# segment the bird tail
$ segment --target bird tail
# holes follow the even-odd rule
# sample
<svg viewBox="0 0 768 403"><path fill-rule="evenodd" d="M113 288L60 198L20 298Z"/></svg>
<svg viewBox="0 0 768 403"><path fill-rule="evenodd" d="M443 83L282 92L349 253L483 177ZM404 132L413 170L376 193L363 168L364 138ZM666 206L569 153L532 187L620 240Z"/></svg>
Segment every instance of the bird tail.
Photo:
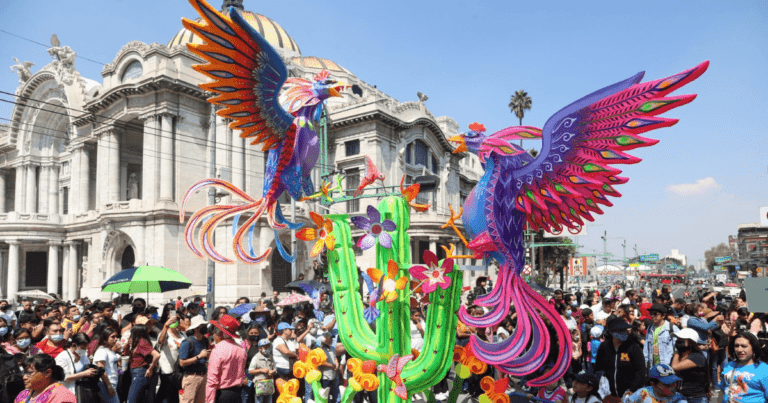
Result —
<svg viewBox="0 0 768 403"><path fill-rule="evenodd" d="M361 186L354 191L353 195L354 197L358 197L363 194L364 190L364 187Z"/></svg>
<svg viewBox="0 0 768 403"><path fill-rule="evenodd" d="M512 274L509 289L509 293L516 309L518 324L511 336L499 343L484 342L473 335L470 341L471 350L481 361L494 366L503 372L519 377L533 373L544 364L550 350L550 330L545 321L550 322L559 340L558 347L558 358L551 370L528 382L530 386L541 387L561 378L566 371L570 362L572 351L572 341L566 325L551 305L542 297L531 289L517 274Z"/></svg>
<svg viewBox="0 0 768 403"><path fill-rule="evenodd" d="M256 255L253 250L253 230L259 218L268 210L268 220L274 229L276 224L280 229L286 225L278 223L274 215L274 208L278 201L268 198L254 199L233 185L220 179L205 179L196 183L188 189L180 204L179 217L181 223L185 221L185 206L192 195L201 190L209 187L220 188L245 201L245 204L231 205L216 205L204 207L192 214L185 228L185 242L194 255L201 259L207 259L228 265L236 262L220 254L213 245L213 234L218 225L227 220L248 213L253 215L235 232L233 242L233 250L238 259L247 263L259 263L271 254L271 247L260 255ZM199 248L195 242L194 235L199 226Z"/></svg>

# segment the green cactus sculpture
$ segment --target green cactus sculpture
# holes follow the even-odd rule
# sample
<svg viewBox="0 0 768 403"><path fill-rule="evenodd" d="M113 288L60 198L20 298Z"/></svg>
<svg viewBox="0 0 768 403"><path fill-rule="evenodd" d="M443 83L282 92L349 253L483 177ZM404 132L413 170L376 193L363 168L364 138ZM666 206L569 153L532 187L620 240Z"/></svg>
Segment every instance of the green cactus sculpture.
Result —
<svg viewBox="0 0 768 403"><path fill-rule="evenodd" d="M333 223L334 250L328 250L329 277L333 293L339 338L351 356L364 361L373 360L383 372L379 372L378 402L383 403L410 402L413 393L426 393L428 400L435 400L429 389L444 378L452 363L457 321L456 313L459 307L462 282L461 273L456 270L446 274L451 280L450 286L445 290L438 288L429 295L430 304L427 310L424 342L420 355L390 376L385 369L395 354L401 357L411 355L410 334L410 287L397 291L397 297L393 302L379 301L376 306L382 312L376 320L376 332L373 332L364 318L364 307L360 297L360 285L348 214L326 215ZM378 207L382 219L390 219L396 223L396 230L391 233L393 240L391 249L376 245L377 268L386 274L390 260L397 264L398 273L395 279L402 277L409 278L408 270L411 266L411 251L408 230L410 222L410 206L404 198L391 196L384 199ZM348 387L341 402L348 402L356 391ZM401 399L394 391L399 387L399 392L407 390L407 399Z"/></svg>

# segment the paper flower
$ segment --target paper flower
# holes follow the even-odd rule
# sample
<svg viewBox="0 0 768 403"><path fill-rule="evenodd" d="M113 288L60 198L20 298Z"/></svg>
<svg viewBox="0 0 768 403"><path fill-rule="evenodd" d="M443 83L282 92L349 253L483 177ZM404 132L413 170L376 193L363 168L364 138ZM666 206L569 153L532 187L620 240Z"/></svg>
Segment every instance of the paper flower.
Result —
<svg viewBox="0 0 768 403"><path fill-rule="evenodd" d="M377 240L381 246L388 249L392 249L392 238L386 231L394 231L397 225L392 221L387 219L382 222L380 212L370 204L367 209L368 217L362 216L357 216L350 218L355 226L364 231L366 231L366 235L358 241L357 246L364 250L368 249L374 246Z"/></svg>
<svg viewBox="0 0 768 403"><path fill-rule="evenodd" d="M353 374L348 381L349 385L354 391L359 392L363 390L373 391L379 388L379 378L375 375L376 367L375 361L371 360L363 361L358 358L352 358L347 361L348 370Z"/></svg>
<svg viewBox="0 0 768 403"><path fill-rule="evenodd" d="M458 376L463 379L468 379L471 373L478 374L482 374L486 372L487 368L487 364L481 361L474 354L470 347L455 346L454 349L453 361L457 362L455 371Z"/></svg>
<svg viewBox="0 0 768 403"><path fill-rule="evenodd" d="M437 286L444 290L450 286L452 280L446 274L450 273L453 269L453 261L449 258L444 259L443 264L439 266L437 256L429 250L425 250L423 254L423 259L427 266L416 265L410 268L409 273L415 278L423 282L421 289L426 293L430 293L436 290Z"/></svg>
<svg viewBox="0 0 768 403"><path fill-rule="evenodd" d="M387 272L386 276L379 270L375 268L370 268L366 271L374 283L378 283L383 279L380 291L381 298L385 299L387 303L394 301L398 298L397 290L404 290L409 281L407 277L403 276L397 279L395 279L398 273L398 266L393 260L389 260Z"/></svg>
<svg viewBox="0 0 768 403"><path fill-rule="evenodd" d="M292 379L288 381L283 380L278 378L275 383L279 393L276 403L301 403L302 399L297 397L297 393L299 389L300 384L297 378Z"/></svg>
<svg viewBox="0 0 768 403"><path fill-rule="evenodd" d="M319 365L325 363L327 358L323 350L319 348L314 349L310 351L307 346L303 344L299 344L299 357L300 361L295 362L293 369L294 376L298 378L306 378L307 383L312 383L319 381L322 375L318 368Z"/></svg>
<svg viewBox="0 0 768 403"><path fill-rule="evenodd" d="M328 250L334 250L335 240L331 233L333 230L333 222L329 219L324 219L324 217L314 212L310 212L311 219L316 223L316 228L304 228L296 233L296 238L306 241L316 241L310 253L310 257L316 257L323 251L326 246Z"/></svg>
<svg viewBox="0 0 768 403"><path fill-rule="evenodd" d="M481 387L485 393L478 398L481 403L509 403L510 399L506 392L509 380L510 378L504 377L496 381L491 376L485 376L480 382Z"/></svg>
<svg viewBox="0 0 768 403"><path fill-rule="evenodd" d="M405 175L401 179L400 187L401 193L411 207L413 208L418 212L424 212L429 211L430 205L426 204L419 204L412 201L418 196L420 190L420 184L416 183L410 185L407 189L403 187L404 183Z"/></svg>

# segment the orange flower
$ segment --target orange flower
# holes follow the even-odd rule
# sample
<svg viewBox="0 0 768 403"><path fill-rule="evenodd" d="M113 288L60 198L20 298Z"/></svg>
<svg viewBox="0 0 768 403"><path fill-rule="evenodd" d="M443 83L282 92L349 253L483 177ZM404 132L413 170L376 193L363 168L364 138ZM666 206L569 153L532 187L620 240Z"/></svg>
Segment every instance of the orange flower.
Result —
<svg viewBox="0 0 768 403"><path fill-rule="evenodd" d="M281 379L277 379L275 383L279 393L276 403L301 403L302 399L297 397L297 393L299 389L300 384L298 380L294 378L288 381Z"/></svg>
<svg viewBox="0 0 768 403"><path fill-rule="evenodd" d="M487 364L479 360L474 354L470 347L455 346L453 360L458 362L456 372L463 380L470 376L470 373L481 374L485 373L487 369Z"/></svg>
<svg viewBox="0 0 768 403"><path fill-rule="evenodd" d="M316 257L323 251L326 246L328 250L334 250L335 239L331 233L333 230L333 224L330 219L326 219L322 216L314 212L310 212L310 216L316 225L316 228L304 228L296 233L296 238L306 241L316 241L310 253L310 257Z"/></svg>
<svg viewBox="0 0 768 403"><path fill-rule="evenodd" d="M510 399L508 395L506 395L506 389L510 378L504 377L497 381L495 381L491 376L486 376L480 381L480 385L485 393L479 397L480 402L497 403L509 403Z"/></svg>
<svg viewBox="0 0 768 403"><path fill-rule="evenodd" d="M310 351L307 346L303 344L299 344L299 357L300 361L295 362L293 368L293 374L298 378L305 378L308 383L312 383L320 380L322 374L318 370L318 366L326 362L327 357L323 350L319 348L314 349Z"/></svg>
<svg viewBox="0 0 768 403"><path fill-rule="evenodd" d="M371 391L378 389L379 385L379 380L375 373L376 369L376 364L374 360L363 361L357 358L352 358L347 361L348 370L354 375L348 380L348 382L351 388L357 392L364 390Z"/></svg>
<svg viewBox="0 0 768 403"><path fill-rule="evenodd" d="M431 207L427 204L419 204L412 201L418 196L420 189L420 184L416 183L412 184L406 190L403 186L405 177L404 175L401 180L400 186L401 192L403 196L411 207L415 209L418 212L425 212Z"/></svg>
<svg viewBox="0 0 768 403"><path fill-rule="evenodd" d="M369 268L367 271L373 282L378 284L383 275L383 280L380 292L381 298L385 299L387 303L394 301L398 298L397 290L404 290L409 281L409 280L406 276L402 276L396 280L395 279L398 273L398 267L394 260L389 260L387 272L386 276L379 270L375 268Z"/></svg>

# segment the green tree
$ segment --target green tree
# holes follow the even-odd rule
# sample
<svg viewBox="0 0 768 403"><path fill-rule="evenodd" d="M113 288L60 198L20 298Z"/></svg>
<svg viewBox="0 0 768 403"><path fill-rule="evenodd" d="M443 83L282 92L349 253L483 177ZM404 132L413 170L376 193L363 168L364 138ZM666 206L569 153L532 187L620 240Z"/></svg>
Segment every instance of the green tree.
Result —
<svg viewBox="0 0 768 403"><path fill-rule="evenodd" d="M731 256L732 260L735 260L736 255L736 251L735 247L727 245L726 243L720 243L718 246L714 246L707 250L704 254L706 267L711 273L714 269L715 263L715 257Z"/></svg>
<svg viewBox="0 0 768 403"><path fill-rule="evenodd" d="M525 110L530 110L532 106L532 100L525 90L519 90L512 96L508 106L514 115L519 118L520 126L522 126L522 120L525 114ZM521 147L522 145L522 139L521 141Z"/></svg>

